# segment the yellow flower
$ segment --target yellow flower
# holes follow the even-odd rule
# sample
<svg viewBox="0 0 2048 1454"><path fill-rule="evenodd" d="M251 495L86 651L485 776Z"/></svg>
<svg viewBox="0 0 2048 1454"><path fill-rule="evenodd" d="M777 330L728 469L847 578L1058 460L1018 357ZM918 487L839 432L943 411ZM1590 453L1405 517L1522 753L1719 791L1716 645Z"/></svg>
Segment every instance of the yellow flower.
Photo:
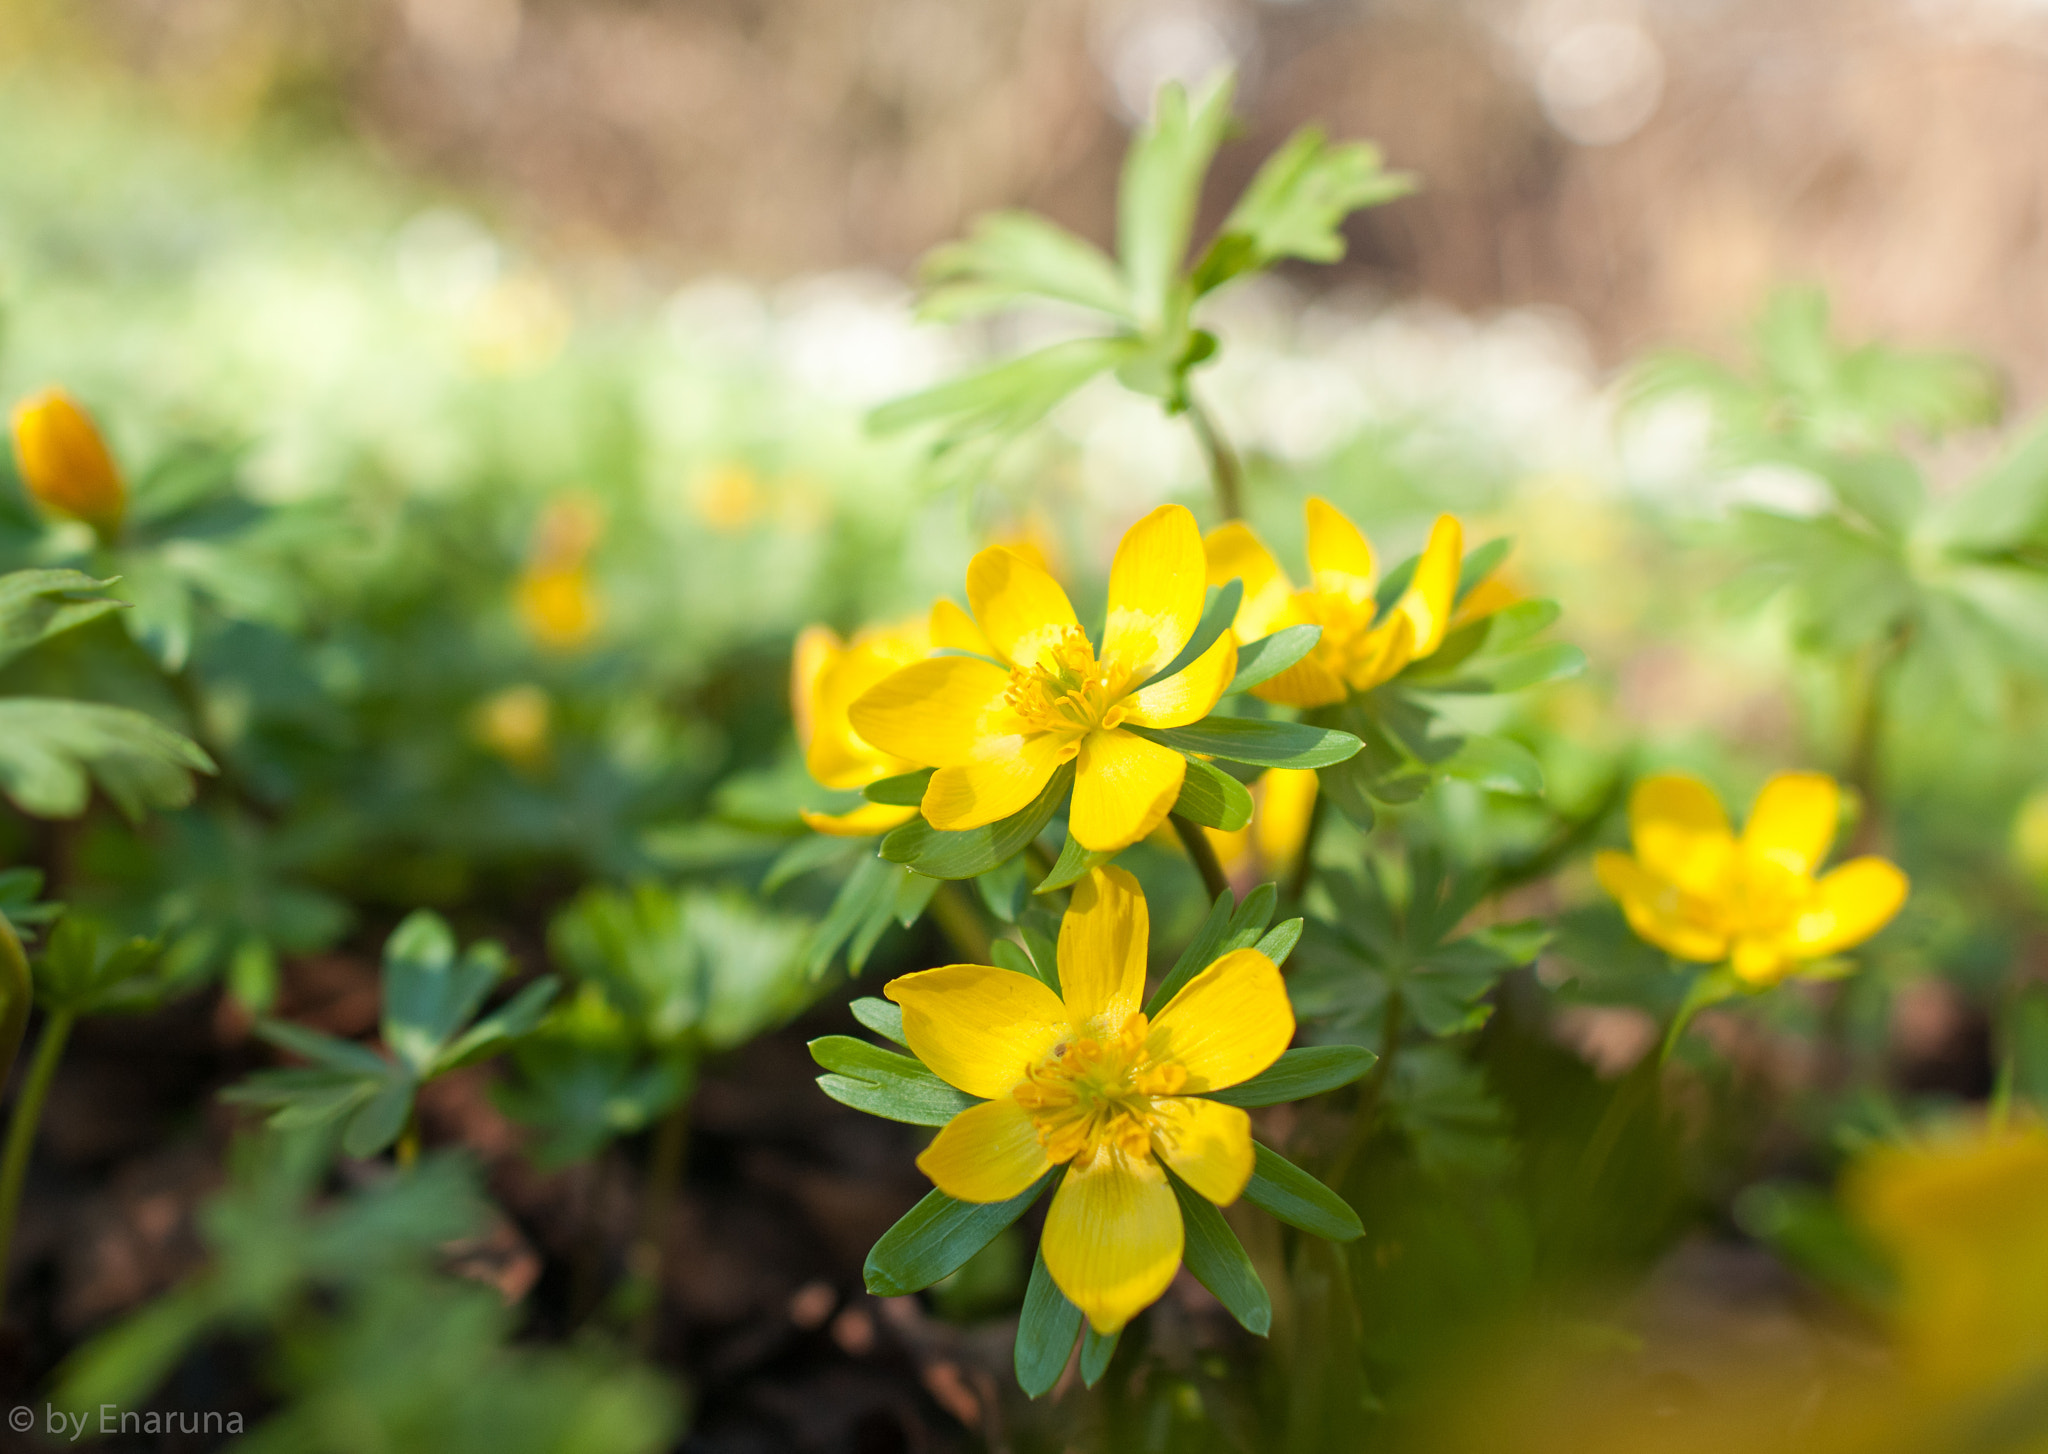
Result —
<svg viewBox="0 0 2048 1454"><path fill-rule="evenodd" d="M586 571L580 564L569 567L542 567L529 569L520 580L517 593L519 615L532 639L549 650L568 651L585 644L595 633L602 619L602 607Z"/></svg>
<svg viewBox="0 0 2048 1454"><path fill-rule="evenodd" d="M864 739L906 761L937 768L921 803L924 818L938 830L964 830L995 822L1027 807L1063 763L1076 764L1069 829L1085 849L1113 852L1144 837L1164 819L1179 794L1187 762L1180 754L1123 729L1188 725L1208 715L1236 672L1236 647L1227 632L1195 662L1168 678L1146 684L1180 652L1199 623L1205 597L1203 549L1193 515L1182 506L1161 506L1125 534L1112 564L1106 624L1099 658L1058 582L1026 558L1001 546L979 552L968 568L967 591L974 620L996 661L946 655L911 665L873 687L852 705L852 723Z"/></svg>
<svg viewBox="0 0 2048 1454"><path fill-rule="evenodd" d="M1859 1163L1844 1186L1847 1199L1863 1223L1892 1255L1900 1282L1893 1323L1908 1368L1927 1389L1949 1395L1996 1389L2048 1368L2048 1229L2039 1210L2048 1202L2048 1133L2035 1124L1949 1135L1921 1145L1881 1149Z"/></svg>
<svg viewBox="0 0 2048 1454"><path fill-rule="evenodd" d="M20 474L29 494L48 510L88 523L105 538L116 533L125 514L127 499L122 476L91 416L67 394L57 389L48 389L19 403L12 412L13 442Z"/></svg>
<svg viewBox="0 0 2048 1454"><path fill-rule="evenodd" d="M1267 701L1304 708L1335 704L1388 680L1411 662L1435 652L1450 627L1462 562L1462 529L1454 516L1438 517L1408 588L1384 618L1379 615L1374 595L1375 561L1369 541L1350 520L1325 500L1311 497L1306 504L1307 548L1313 586L1297 592L1263 541L1240 520L1211 531L1205 542L1210 586L1241 578L1245 592L1233 626L1238 640L1248 642L1293 625L1314 624L1323 628L1319 642L1304 659L1251 690ZM1501 587L1486 594L1480 610L1461 614L1459 625L1508 603L1512 594Z"/></svg>
<svg viewBox="0 0 2048 1454"><path fill-rule="evenodd" d="M1257 877L1282 877L1292 870L1306 839L1319 788L1318 777L1313 769L1268 769L1250 788L1254 801L1253 819L1243 828L1233 831L1204 828L1225 872L1235 878L1240 867L1254 864Z"/></svg>
<svg viewBox="0 0 2048 1454"><path fill-rule="evenodd" d="M553 703L544 689L529 683L507 687L480 702L473 716L473 730L478 741L515 767L530 771L544 764L549 754Z"/></svg>
<svg viewBox="0 0 2048 1454"><path fill-rule="evenodd" d="M1595 861L1600 882L1621 904L1636 934L1682 959L1706 964L1728 960L1739 979L1758 987L1776 984L1804 962L1837 953L1870 938L1894 916L1909 891L1906 877L1894 864L1874 856L1859 857L1815 878L1837 830L1840 793L1833 779L1818 773L1785 773L1772 778L1760 793L1739 840L1711 788L1684 774L1660 774L1639 782L1631 795L1630 818L1634 854L1602 852Z"/></svg>
<svg viewBox="0 0 2048 1454"><path fill-rule="evenodd" d="M1282 1054L1294 1034L1295 1020L1276 964L1255 949L1234 950L1200 972L1151 1020L1142 1012L1149 927L1147 906L1135 880L1118 868L1096 868L1078 882L1056 946L1061 995L1026 975L980 965L954 965L897 978L884 991L902 1008L905 1039L928 1068L960 1090L985 1099L949 1120L917 1162L940 1190L960 1200L987 1204L1017 1197L1055 1165L1067 1168L1046 1217L1041 1250L1053 1281L1101 1333L1113 1333L1164 1292L1180 1262L1185 1237L1179 1207L1162 1165L1211 1202L1226 1206L1242 1193L1255 1164L1249 1118L1243 1110L1202 1096L1258 1076Z"/></svg>

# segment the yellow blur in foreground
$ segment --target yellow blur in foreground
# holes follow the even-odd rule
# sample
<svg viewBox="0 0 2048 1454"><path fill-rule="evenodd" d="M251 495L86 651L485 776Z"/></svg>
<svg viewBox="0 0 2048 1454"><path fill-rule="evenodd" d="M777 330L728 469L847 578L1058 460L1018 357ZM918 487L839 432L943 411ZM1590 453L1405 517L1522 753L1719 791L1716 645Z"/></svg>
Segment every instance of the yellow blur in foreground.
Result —
<svg viewBox="0 0 2048 1454"><path fill-rule="evenodd" d="M861 738L907 763L936 768L921 805L924 818L937 830L969 830L1003 819L1031 804L1063 764L1075 764L1070 830L1082 847L1104 853L1141 840L1165 819L1180 791L1187 763L1179 753L1125 729L1182 727L1207 717L1236 673L1236 645L1228 631L1191 664L1154 682L1194 635L1206 599L1206 568L1199 530L1189 510L1169 504L1140 519L1122 538L1111 568L1106 622L1099 656L1058 582L1024 555L999 546L980 552L969 565L967 591L972 616L995 661L948 655L911 664L870 688L852 705L851 722Z"/></svg>
<svg viewBox="0 0 2048 1454"><path fill-rule="evenodd" d="M1223 869L1234 881L1242 879L1255 883L1264 879L1285 877L1296 869L1320 788L1315 770L1272 768L1249 787L1254 803L1252 819L1244 828L1233 831L1203 828Z"/></svg>
<svg viewBox="0 0 2048 1454"><path fill-rule="evenodd" d="M1305 658L1251 690L1266 701L1306 708L1334 704L1391 679L1406 666L1435 652L1452 626L1479 619L1509 603L1512 594L1496 582L1481 583L1453 615L1462 564L1462 528L1454 516L1439 516L1407 588L1383 618L1375 601L1376 564L1371 544L1357 526L1326 500L1312 497L1305 506L1311 587L1296 591L1269 549L1243 521L1231 521L1205 538L1209 585L1216 586L1241 578L1245 592L1232 628L1240 642L1249 642L1294 625L1320 625L1321 638Z"/></svg>
<svg viewBox="0 0 2048 1454"><path fill-rule="evenodd" d="M1818 773L1785 773L1766 783L1739 839L1711 787L1687 774L1660 774L1638 782L1629 801L1633 855L1607 850L1595 859L1599 881L1618 900L1636 934L1683 960L1704 963L1727 962L1742 982L1760 988L1776 984L1808 962L1824 958L1867 940L1889 922L1907 898L1908 880L1894 864L1876 856L1859 857L1816 878L1837 831L1841 792L1833 779Z"/></svg>
<svg viewBox="0 0 2048 1454"><path fill-rule="evenodd" d="M1199 972L1151 1019L1142 1012L1149 932L1148 906L1134 878L1114 867L1096 868L1077 884L1056 945L1061 993L1026 975L982 965L954 965L899 977L886 985L885 994L903 1008L904 1035L916 1057L948 1083L984 1101L953 1116L917 1161L939 1189L960 1200L990 1204L1018 1196L1056 1166L1067 1166L1045 1220L1041 1251L1053 1281L1099 1333L1114 1333L1164 1292L1181 1262L1185 1228L1165 1166L1209 1202L1235 1202L1252 1174L1255 1155L1247 1112L1200 1095L1239 1084L1268 1069L1293 1039L1295 1019L1277 965L1255 949L1234 950Z"/></svg>
<svg viewBox="0 0 2048 1454"><path fill-rule="evenodd" d="M12 414L13 445L19 470L28 493L47 510L89 524L104 538L111 538L118 530L126 513L127 497L121 474L91 416L67 394L53 387L18 403Z"/></svg>

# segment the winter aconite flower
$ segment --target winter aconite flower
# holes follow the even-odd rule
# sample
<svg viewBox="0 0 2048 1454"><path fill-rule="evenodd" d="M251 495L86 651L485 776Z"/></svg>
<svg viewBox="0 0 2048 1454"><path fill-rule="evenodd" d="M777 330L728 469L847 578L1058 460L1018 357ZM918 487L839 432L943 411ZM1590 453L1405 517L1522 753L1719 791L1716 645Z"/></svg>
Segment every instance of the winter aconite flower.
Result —
<svg viewBox="0 0 2048 1454"><path fill-rule="evenodd" d="M935 647L987 653L990 649L973 623L957 605L941 599L927 617L864 629L848 641L826 626L809 626L798 637L792 662L791 705L797 735L810 777L826 788L845 790L862 788L881 779L915 770L920 765L874 747L855 730L849 715L852 704L870 688L902 668L929 656ZM840 815L804 811L803 820L819 833L859 838L885 832L916 816L916 808L866 802Z"/></svg>
<svg viewBox="0 0 2048 1454"><path fill-rule="evenodd" d="M1711 788L1687 774L1659 774L1637 784L1630 800L1633 853L1601 852L1595 863L1600 882L1620 903L1635 933L1679 958L1700 963L1728 962L1736 977L1754 988L1776 984L1806 962L1834 954L1869 939L1896 914L1908 892L1907 878L1894 864L1875 856L1860 857L1815 877L1836 833L1841 796L1835 780L1818 773L1785 773L1765 784L1738 839Z"/></svg>
<svg viewBox="0 0 2048 1454"><path fill-rule="evenodd" d="M1083 848L1105 852L1123 848L1150 833L1172 809L1186 773L1186 758L1127 729L1180 727L1207 717L1236 672L1236 647L1227 631L1193 663L1156 681L1194 634L1205 603L1205 564L1199 531L1190 511L1170 504L1151 512L1125 534L1111 568L1106 622L1099 651L1080 624L1064 591L1050 575L1017 552L998 547L980 552L970 564L966 588L972 613L996 660L954 654L918 662L884 679L854 703L850 718L860 737L902 760L936 768L921 803L922 816L937 830L968 830L1004 819L1029 805L1063 764L1075 764L1070 831Z"/></svg>
<svg viewBox="0 0 2048 1454"><path fill-rule="evenodd" d="M603 605L588 571L588 559L604 529L602 509L585 495L567 494L549 502L536 528L528 562L518 584L515 606L530 638L547 650L567 652L583 646L595 635L603 619Z"/></svg>
<svg viewBox="0 0 2048 1454"><path fill-rule="evenodd" d="M1306 841L1319 790L1318 775L1312 770L1273 768L1265 772L1250 788L1254 805L1251 820L1244 828L1232 831L1209 828L1203 829L1217 853L1220 865L1234 881L1241 877L1240 870L1252 871L1254 878L1284 876L1294 870Z"/></svg>
<svg viewBox="0 0 2048 1454"><path fill-rule="evenodd" d="M884 992L902 1008L904 1035L913 1051L937 1076L983 1101L953 1116L917 1162L947 1196L989 1204L1016 1197L1057 1165L1067 1167L1045 1221L1041 1252L1053 1281L1101 1334L1113 1333L1162 1294L1181 1262L1185 1231L1167 1167L1198 1194L1222 1206L1236 1200L1252 1175L1255 1155L1245 1110L1203 1097L1259 1075L1285 1051L1294 1033L1295 1019L1277 965L1257 949L1235 949L1194 976L1152 1019L1142 1013L1149 913L1136 881L1118 868L1095 868L1077 885L1057 943L1060 994L1031 976L982 965L955 965L899 977Z"/></svg>
<svg viewBox="0 0 2048 1454"><path fill-rule="evenodd" d="M48 510L89 524L103 537L110 537L119 529L128 503L122 476L94 422L82 407L62 390L48 389L21 402L12 411L13 441L18 468L28 493Z"/></svg>
<svg viewBox="0 0 2048 1454"><path fill-rule="evenodd" d="M1210 585L1241 578L1245 592L1233 625L1238 640L1250 641L1293 625L1320 625L1321 637L1306 658L1251 690L1268 701L1299 707L1329 706L1388 680L1413 661L1435 652L1451 623L1462 563L1462 529L1454 516L1439 516L1408 586L1391 608L1382 614L1375 600L1375 554L1363 533L1328 501L1313 497L1306 504L1307 550L1313 585L1296 591L1272 554L1246 524L1235 520L1210 533L1205 543ZM1466 611L1462 618L1475 620L1480 612Z"/></svg>

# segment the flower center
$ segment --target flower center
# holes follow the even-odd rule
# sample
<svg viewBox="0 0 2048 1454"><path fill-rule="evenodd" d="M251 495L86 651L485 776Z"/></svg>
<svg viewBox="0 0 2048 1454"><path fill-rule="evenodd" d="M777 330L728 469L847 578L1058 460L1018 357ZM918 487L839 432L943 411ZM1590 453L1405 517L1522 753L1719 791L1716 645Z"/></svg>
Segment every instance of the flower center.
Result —
<svg viewBox="0 0 2048 1454"><path fill-rule="evenodd" d="M1049 1160L1060 1164L1083 1152L1110 1145L1133 1157L1147 1153L1152 1135L1153 1098L1177 1094L1189 1079L1186 1069L1175 1061L1153 1061L1145 1047L1150 1025L1143 1013L1134 1013L1117 1034L1102 1040L1080 1036L1059 1041L1040 1064L1031 1068L1011 1095L1030 1115Z"/></svg>
<svg viewBox="0 0 2048 1454"><path fill-rule="evenodd" d="M1786 931L1807 906L1815 889L1809 877L1771 859L1744 853L1722 910L1733 933L1773 935Z"/></svg>
<svg viewBox="0 0 2048 1454"><path fill-rule="evenodd" d="M1125 694L1110 667L1098 661L1086 635L1077 627L1069 627L1059 641L1044 652L1039 665L1012 668L1005 699L1031 733L1054 733L1062 738L1061 761L1078 754L1080 738L1091 731L1117 728L1126 715L1120 703Z"/></svg>
<svg viewBox="0 0 2048 1454"><path fill-rule="evenodd" d="M1322 627L1322 633L1313 653L1324 665L1348 681L1366 664L1372 652L1366 640L1379 613L1373 600L1358 601L1334 592L1304 591L1300 597L1303 613L1309 622Z"/></svg>

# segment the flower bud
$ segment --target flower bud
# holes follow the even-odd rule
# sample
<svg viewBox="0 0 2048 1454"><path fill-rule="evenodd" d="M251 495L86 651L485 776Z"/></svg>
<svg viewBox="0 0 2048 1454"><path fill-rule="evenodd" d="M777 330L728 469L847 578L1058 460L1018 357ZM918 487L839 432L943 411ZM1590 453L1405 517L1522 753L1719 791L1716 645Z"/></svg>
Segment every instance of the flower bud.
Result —
<svg viewBox="0 0 2048 1454"><path fill-rule="evenodd" d="M19 403L12 414L13 440L18 466L28 493L49 511L88 523L105 538L117 532L126 510L126 492L119 470L91 417L63 391L50 388Z"/></svg>

